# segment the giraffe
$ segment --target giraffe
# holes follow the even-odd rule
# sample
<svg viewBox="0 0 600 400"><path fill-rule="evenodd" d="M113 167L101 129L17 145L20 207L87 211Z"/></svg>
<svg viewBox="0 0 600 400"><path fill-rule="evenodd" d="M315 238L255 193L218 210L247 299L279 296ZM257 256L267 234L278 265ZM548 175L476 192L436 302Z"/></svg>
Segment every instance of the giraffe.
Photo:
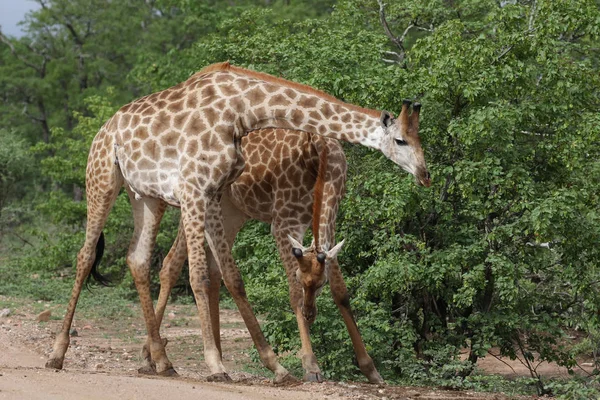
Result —
<svg viewBox="0 0 600 400"><path fill-rule="evenodd" d="M289 372L278 362L274 352L266 341L246 296L242 279L231 257L230 247L224 237L223 221L219 200L224 187L233 182L243 170L244 160L241 154L241 138L251 131L266 127L295 129L360 144L380 150L388 157L398 156L404 169L416 176L418 183L428 186L430 182L421 146L406 146L411 142L416 143L420 140L406 129L408 107L404 107L398 121L390 113L366 109L346 103L311 87L261 73L233 66L226 62L208 66L178 85L136 100L124 106L103 125L91 144L86 172L87 221L85 242L77 257L77 269L75 281L65 316L46 367L61 369L69 343L69 331L84 280L89 275L99 253L97 249L105 221L123 184L131 200L134 219L134 233L128 250L127 263L131 271L141 303L149 339L151 356L159 374L172 376L175 372L167 356L159 332L149 288L149 267L151 250L155 241L159 222L168 204L180 207L188 254L191 286L195 297L202 329L205 361L210 371L210 380L229 380L215 341L216 332L211 322L209 307L210 278L206 260L205 241L217 256L224 282L239 309L264 365L274 373L276 383L290 378Z"/></svg>
<svg viewBox="0 0 600 400"><path fill-rule="evenodd" d="M254 219L270 224L287 274L291 307L295 314L302 344L300 352L306 381L322 381L322 375L311 346L309 327L315 318L306 318L303 312L306 301L302 301L303 286L304 280L297 278L298 265L287 237L302 237L312 220L320 223L323 238L329 238L327 243L333 243L337 210L344 194L347 167L344 152L339 142L303 132L267 129L262 132L252 132L241 142L246 164L243 172L233 184L225 189L221 203L223 211L227 240L231 247L238 232L247 220ZM327 263L333 296L346 324L360 368L371 383L384 383L366 350L350 309L347 289L334 254L330 251ZM178 278L187 255L183 233L181 229L170 251L164 261L160 274L161 287L156 309L156 323L161 324L169 295ZM220 278L215 260L211 255L208 262L214 274L211 278L211 315L215 328L219 326L218 306ZM314 219L311 212L313 187L320 187L323 196L322 209L313 211L320 218ZM139 370L146 373L153 373L153 366L146 344L143 351L147 364ZM304 261L311 260L311 253L307 251ZM319 276L321 287L327 280ZM321 176L320 183L316 183L316 176ZM304 287L306 293L313 289ZM218 335L214 340L219 343Z"/></svg>

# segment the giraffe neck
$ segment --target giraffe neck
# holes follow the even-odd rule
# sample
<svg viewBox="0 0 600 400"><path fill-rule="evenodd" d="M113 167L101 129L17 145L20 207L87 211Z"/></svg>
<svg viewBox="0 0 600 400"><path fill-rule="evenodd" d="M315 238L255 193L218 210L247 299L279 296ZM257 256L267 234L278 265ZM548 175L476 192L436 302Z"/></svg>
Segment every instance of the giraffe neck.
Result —
<svg viewBox="0 0 600 400"><path fill-rule="evenodd" d="M220 109L218 113L224 113L224 103L228 104L229 115L235 119L236 135L243 136L251 131L263 128L283 128L303 131L353 143L380 150L384 131L380 122L380 112L345 103L325 93L301 84L259 73L227 65L224 70L218 69L205 74L200 73L194 76L200 81L211 81L198 84L200 101L208 107Z"/></svg>
<svg viewBox="0 0 600 400"><path fill-rule="evenodd" d="M244 118L243 123L248 131L263 128L284 128L303 131L335 139L358 144L381 151L381 143L384 131L380 124L379 117L359 111L353 109L344 104L333 104L314 95L306 94L300 94L294 99L289 98L284 107L265 107L253 112Z"/></svg>

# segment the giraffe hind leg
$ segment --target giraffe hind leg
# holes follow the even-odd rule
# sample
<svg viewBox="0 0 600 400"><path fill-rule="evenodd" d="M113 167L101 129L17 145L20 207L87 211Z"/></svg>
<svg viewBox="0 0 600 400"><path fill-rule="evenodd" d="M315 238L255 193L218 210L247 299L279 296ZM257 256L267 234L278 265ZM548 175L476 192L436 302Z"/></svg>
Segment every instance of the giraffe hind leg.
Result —
<svg viewBox="0 0 600 400"><path fill-rule="evenodd" d="M127 262L133 277L140 300L148 335L149 351L151 355L151 371L144 367L138 372L146 373L155 371L161 375L168 376L177 375L168 359L164 347L166 343L161 339L150 292L150 267L151 257L159 225L166 208L166 203L159 199L145 198L137 199L132 191L128 190L134 218L134 233L130 243L127 258Z"/></svg>
<svg viewBox="0 0 600 400"><path fill-rule="evenodd" d="M85 281L92 271L94 263L98 263L101 256L102 243L100 240L105 223L123 182L123 177L113 163L109 162L110 168L106 171L95 172L92 176L88 168L86 189L87 197L87 220L85 241L77 256L76 277L61 329L56 336L52 352L46 364L46 368L62 369L65 355L70 342L69 334L78 300ZM90 162L94 160L90 154Z"/></svg>

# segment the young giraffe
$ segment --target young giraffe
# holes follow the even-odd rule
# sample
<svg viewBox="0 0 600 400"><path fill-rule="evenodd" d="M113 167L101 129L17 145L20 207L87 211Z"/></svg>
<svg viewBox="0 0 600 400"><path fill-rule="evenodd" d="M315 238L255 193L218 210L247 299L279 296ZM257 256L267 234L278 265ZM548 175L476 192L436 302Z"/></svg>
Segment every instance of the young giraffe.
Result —
<svg viewBox="0 0 600 400"><path fill-rule="evenodd" d="M321 372L311 346L309 326L313 322L316 312L309 318L305 313L307 301L302 301L302 294L315 293L312 287L303 284L309 281L297 278L298 263L293 256L288 237L302 238L312 220L320 224L320 237L325 238L319 248L329 248L335 233L335 219L338 208L345 191L346 160L342 147L339 142L303 132L267 129L262 132L252 132L242 140L242 149L246 163L244 171L232 185L225 189L222 200L226 239L232 245L237 234L247 220L256 219L270 224L287 274L291 306L296 316L302 344L301 354L306 381L322 381ZM333 249L328 252L327 265L332 294L349 332L360 368L371 383L382 383L383 381L366 350L350 309L348 293ZM161 289L156 308L156 321L161 324L169 295L178 278L187 255L183 231L181 230L165 260L160 273ZM214 259L209 256L211 275L211 299L210 308L213 325L218 333L219 319L218 306L220 279L219 270ZM321 204L320 200L313 202L313 188L320 188L322 207L311 213L312 203ZM143 353L147 363L140 371L152 373L152 361L146 345ZM321 288L328 279L318 275L314 277ZM308 251L302 261L309 262L317 256ZM215 339L218 346L221 338L217 335ZM321 176L320 181L315 183L317 176ZM313 214L319 216L313 220Z"/></svg>
<svg viewBox="0 0 600 400"><path fill-rule="evenodd" d="M95 261L97 244L108 215L120 188L124 183L131 200L134 217L134 232L127 258L139 295L149 337L151 355L159 374L169 375L174 373L161 340L149 288L149 269L151 252L156 236L159 222L168 204L181 207L190 269L190 281L196 301L201 324L205 358L212 379L225 380L229 378L222 363L209 313L209 276L204 248L205 238L217 256L225 284L233 296L265 366L275 373L275 381L282 381L290 375L279 363L266 341L247 299L240 274L231 257L230 249L223 235L223 224L219 200L224 187L234 181L243 169L244 161L240 154L240 140L250 131L266 127L295 129L357 143L380 150L389 157L399 153L403 162L402 167L415 175L421 184L429 185L429 178L418 136L411 135L404 125L402 115L397 122L388 112L379 112L344 103L329 95L304 85L222 63L209 66L178 85L142 98L123 107L100 129L91 146L86 173L87 215L86 240L78 255L76 279L61 330L57 335L47 367L61 369L69 343L69 331L84 280L89 274Z"/></svg>

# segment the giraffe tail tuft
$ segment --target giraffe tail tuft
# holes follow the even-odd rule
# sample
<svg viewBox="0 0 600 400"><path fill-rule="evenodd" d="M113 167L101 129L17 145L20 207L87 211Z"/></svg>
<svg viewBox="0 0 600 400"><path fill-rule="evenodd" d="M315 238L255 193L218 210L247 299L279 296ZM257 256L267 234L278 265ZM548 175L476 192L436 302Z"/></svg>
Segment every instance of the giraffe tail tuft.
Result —
<svg viewBox="0 0 600 400"><path fill-rule="evenodd" d="M87 279L86 284L89 288L90 277L93 277L95 281L104 286L111 286L111 281L108 277L101 274L98 270L99 265L104 252L105 243L103 231L101 233L96 246L96 254L95 259L92 266L91 272Z"/></svg>

